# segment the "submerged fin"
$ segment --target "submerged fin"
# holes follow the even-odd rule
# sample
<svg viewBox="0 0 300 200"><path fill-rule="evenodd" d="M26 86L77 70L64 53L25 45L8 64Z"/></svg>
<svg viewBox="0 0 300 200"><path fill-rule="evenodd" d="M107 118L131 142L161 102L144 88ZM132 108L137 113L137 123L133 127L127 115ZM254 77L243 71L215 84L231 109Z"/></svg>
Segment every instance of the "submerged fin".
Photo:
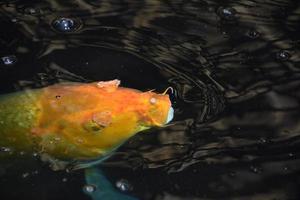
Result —
<svg viewBox="0 0 300 200"><path fill-rule="evenodd" d="M40 153L40 159L44 162L45 162L49 163L49 167L54 171L57 171L66 169L68 165L68 162L66 161L64 161L54 158L50 155L46 153L42 153L41 155Z"/></svg>
<svg viewBox="0 0 300 200"><path fill-rule="evenodd" d="M96 187L95 191L91 192L84 192L92 198L92 200L107 200L105 199L114 200L138 200L137 198L131 197L125 194L123 194L114 187L107 179L99 168L87 168L89 169L85 169L85 178L86 182L88 185L92 185Z"/></svg>
<svg viewBox="0 0 300 200"><path fill-rule="evenodd" d="M75 170L88 168L92 166L98 165L99 164L110 157L111 155L109 154L107 155L102 157L96 160L83 162L82 161L74 162L68 166L68 170L71 171Z"/></svg>
<svg viewBox="0 0 300 200"><path fill-rule="evenodd" d="M105 154L99 158L95 160L90 160L85 162L81 161L76 161L71 164L68 166L68 170L71 171L81 169L89 168L93 166L95 166L99 164L107 159L111 157L111 153L113 152L121 146L123 144L119 144L121 145L117 146L109 151L111 152L107 154Z"/></svg>

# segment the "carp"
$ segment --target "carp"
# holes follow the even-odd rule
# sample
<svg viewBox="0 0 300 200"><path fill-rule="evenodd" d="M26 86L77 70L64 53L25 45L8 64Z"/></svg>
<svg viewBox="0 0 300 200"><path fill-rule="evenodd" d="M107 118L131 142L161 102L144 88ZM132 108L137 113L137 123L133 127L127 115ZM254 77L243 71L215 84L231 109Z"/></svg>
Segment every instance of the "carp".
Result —
<svg viewBox="0 0 300 200"><path fill-rule="evenodd" d="M65 161L75 160L80 162L101 160L106 157L113 151L131 137L137 133L152 127L163 126L173 119L173 110L169 96L166 92L159 94L152 91L142 92L138 90L134 89L119 87L121 81L117 80L105 81L87 83L61 83L49 86L44 88L27 90L3 95L0 96L0 146L3 148L9 148L15 151L35 152L46 155L53 158Z"/></svg>

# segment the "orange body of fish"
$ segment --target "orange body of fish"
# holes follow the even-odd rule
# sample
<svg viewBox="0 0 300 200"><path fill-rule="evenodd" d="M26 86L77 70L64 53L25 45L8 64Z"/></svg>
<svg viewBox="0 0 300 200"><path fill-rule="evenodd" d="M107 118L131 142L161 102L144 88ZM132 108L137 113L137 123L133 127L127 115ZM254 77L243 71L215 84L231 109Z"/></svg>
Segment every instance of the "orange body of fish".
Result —
<svg viewBox="0 0 300 200"><path fill-rule="evenodd" d="M40 153L44 153L57 158L65 160L70 159L81 160L96 159L106 155L136 133L154 126L162 126L172 119L173 115L173 111L168 94L159 94L152 92L143 92L133 89L119 87L120 81L116 80L111 81L87 83L62 83L43 88L9 94L0 97L0 145L10 148L20 150L34 151Z"/></svg>

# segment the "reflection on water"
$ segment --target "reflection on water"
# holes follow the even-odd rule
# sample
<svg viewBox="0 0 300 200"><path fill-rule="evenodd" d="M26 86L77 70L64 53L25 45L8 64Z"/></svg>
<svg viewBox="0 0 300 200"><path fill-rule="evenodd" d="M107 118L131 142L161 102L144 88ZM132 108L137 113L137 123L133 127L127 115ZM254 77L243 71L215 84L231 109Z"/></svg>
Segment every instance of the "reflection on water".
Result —
<svg viewBox="0 0 300 200"><path fill-rule="evenodd" d="M125 179L133 188L130 194L141 199L212 199L217 198L296 199L299 194L299 144L300 120L299 111L299 38L300 6L298 2L285 0L232 1L222 2L210 0L164 1L154 0L134 1L126 0L110 1L86 0L66 1L51 0L45 1L7 1L0 3L1 24L0 41L1 93L28 88L40 87L66 80L85 82L95 80L121 79L123 86L146 90L154 88L161 92L170 85L174 90L172 97L175 109L175 119L172 125L134 137L109 159L102 164L104 170L112 182ZM81 187L85 184L81 171L71 173L53 172L37 160L32 163L24 162L21 169L18 163L11 162L0 169L2 195L15 198L26 197L33 199L53 199L58 198L89 199L83 193ZM38 169L38 173L32 173Z"/></svg>

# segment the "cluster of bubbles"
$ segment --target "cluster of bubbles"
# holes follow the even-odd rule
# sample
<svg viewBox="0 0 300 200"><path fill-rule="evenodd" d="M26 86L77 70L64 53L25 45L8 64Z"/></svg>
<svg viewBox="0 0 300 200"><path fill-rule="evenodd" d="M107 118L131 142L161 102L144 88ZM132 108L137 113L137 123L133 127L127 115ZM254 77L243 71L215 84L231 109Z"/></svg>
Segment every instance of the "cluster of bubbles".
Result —
<svg viewBox="0 0 300 200"><path fill-rule="evenodd" d="M236 16L237 12L234 8L230 7L219 7L216 12L221 19L223 20L232 21L236 19ZM291 56L289 52L285 50L281 50L276 53L276 59L280 60L281 61L285 61L289 60ZM255 39L260 37L262 35L256 30L252 29L247 32L247 36L252 39Z"/></svg>
<svg viewBox="0 0 300 200"><path fill-rule="evenodd" d="M52 26L54 30L60 33L70 33L76 31L81 25L80 21L72 18L65 17L61 17L52 21ZM236 19L236 16L237 12L234 8L230 7L219 7L216 12L221 19L231 21ZM8 55L0 58L3 64L9 66L9 65L13 65L18 61L16 56L14 55ZM276 54L276 58L281 61L285 61L289 59L291 57L289 53L285 50L281 50ZM40 11L36 9L31 7L28 7L24 9L24 14L32 15L36 15L40 13ZM259 37L260 37L260 33L258 31L254 30L249 30L247 34L249 38L255 39ZM14 18L11 21L15 23L19 20L15 18Z"/></svg>
<svg viewBox="0 0 300 200"><path fill-rule="evenodd" d="M28 178L31 176L38 175L39 173L39 171L37 170L32 171L30 174L30 172L26 172L22 174L22 178L25 178L23 179Z"/></svg>
<svg viewBox="0 0 300 200"><path fill-rule="evenodd" d="M59 32L66 33L75 31L79 26L79 24L76 20L69 18L62 17L57 19L52 22L52 25L55 30Z"/></svg>
<svg viewBox="0 0 300 200"><path fill-rule="evenodd" d="M132 191L133 187L132 186L128 181L129 180L123 179L121 179L117 181L116 180L115 187L118 189L123 192L127 192ZM87 184L83 186L83 191L87 193L92 193L96 191L98 189L96 185L91 184Z"/></svg>

